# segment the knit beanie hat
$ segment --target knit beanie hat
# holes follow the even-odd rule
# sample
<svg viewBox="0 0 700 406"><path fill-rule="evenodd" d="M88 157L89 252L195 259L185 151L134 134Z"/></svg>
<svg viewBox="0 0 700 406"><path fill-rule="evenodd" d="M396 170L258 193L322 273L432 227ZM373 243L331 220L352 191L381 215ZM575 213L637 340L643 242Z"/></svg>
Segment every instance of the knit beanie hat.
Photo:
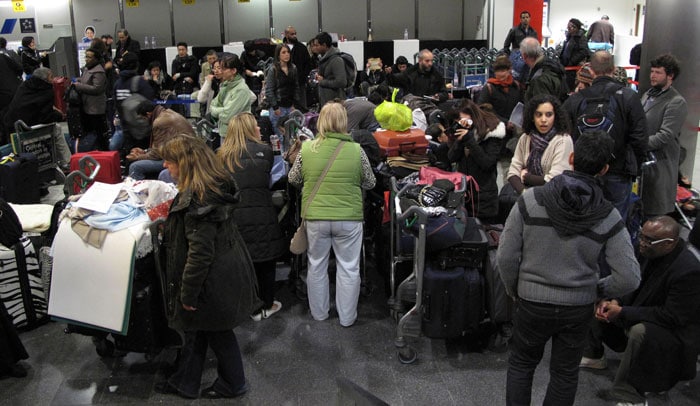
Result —
<svg viewBox="0 0 700 406"><path fill-rule="evenodd" d="M585 63L578 71L576 75L576 79L577 83L584 83L590 86L594 78L593 73L591 67L589 63Z"/></svg>

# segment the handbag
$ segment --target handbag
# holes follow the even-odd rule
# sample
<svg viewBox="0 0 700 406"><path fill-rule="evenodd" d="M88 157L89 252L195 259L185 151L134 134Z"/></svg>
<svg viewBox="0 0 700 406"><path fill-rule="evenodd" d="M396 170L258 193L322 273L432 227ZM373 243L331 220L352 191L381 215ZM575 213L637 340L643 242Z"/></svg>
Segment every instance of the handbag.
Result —
<svg viewBox="0 0 700 406"><path fill-rule="evenodd" d="M341 141L326 165L322 173L315 184L303 209L301 214L302 220L298 228L290 241L290 251L292 254L299 255L304 253L308 248L308 238L306 228L305 214L310 204L313 199L332 164L346 141Z"/></svg>
<svg viewBox="0 0 700 406"><path fill-rule="evenodd" d="M82 105L82 101L81 96L74 84L71 84L67 90L65 94L65 99L67 103L71 106L80 106Z"/></svg>

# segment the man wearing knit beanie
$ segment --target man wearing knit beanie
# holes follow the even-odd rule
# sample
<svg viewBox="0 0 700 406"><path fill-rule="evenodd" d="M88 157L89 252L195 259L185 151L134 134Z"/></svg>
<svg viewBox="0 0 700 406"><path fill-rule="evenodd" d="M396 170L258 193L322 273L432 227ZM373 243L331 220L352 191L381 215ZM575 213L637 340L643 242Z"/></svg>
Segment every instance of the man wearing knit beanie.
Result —
<svg viewBox="0 0 700 406"><path fill-rule="evenodd" d="M590 63L587 62L577 71L576 76L576 86L574 91L577 92L581 90L591 86L594 78L594 74L591 68Z"/></svg>

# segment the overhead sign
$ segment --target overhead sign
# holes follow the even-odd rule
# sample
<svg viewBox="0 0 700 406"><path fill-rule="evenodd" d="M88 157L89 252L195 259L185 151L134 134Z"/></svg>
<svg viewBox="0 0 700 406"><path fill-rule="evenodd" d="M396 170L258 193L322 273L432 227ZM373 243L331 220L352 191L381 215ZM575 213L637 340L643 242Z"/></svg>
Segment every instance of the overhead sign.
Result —
<svg viewBox="0 0 700 406"><path fill-rule="evenodd" d="M24 0L15 0L17 1L13 1L13 11L16 12L22 12L26 11Z"/></svg>
<svg viewBox="0 0 700 406"><path fill-rule="evenodd" d="M185 5L193 5L195 4L195 0L182 0L182 4Z"/></svg>
<svg viewBox="0 0 700 406"><path fill-rule="evenodd" d="M128 7L135 8L139 7L140 4L139 0L127 0L126 2L126 6Z"/></svg>

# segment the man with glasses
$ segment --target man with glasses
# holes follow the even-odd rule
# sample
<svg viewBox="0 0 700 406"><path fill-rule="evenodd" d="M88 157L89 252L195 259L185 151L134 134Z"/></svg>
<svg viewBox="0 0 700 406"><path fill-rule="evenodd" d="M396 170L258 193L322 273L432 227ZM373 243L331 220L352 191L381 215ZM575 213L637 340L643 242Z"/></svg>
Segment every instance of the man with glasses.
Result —
<svg viewBox="0 0 700 406"><path fill-rule="evenodd" d="M696 362L700 348L700 262L679 237L680 226L672 217L662 216L647 221L641 230L639 250L643 258L641 263L642 281L638 290L621 298L604 300L598 303L584 354L580 364L582 368L603 369L607 367L603 344L617 352L622 352L621 359L612 387L598 392L598 396L606 400L629 404L645 405L645 392L660 392L670 390L678 381L694 379L696 372Z"/></svg>

